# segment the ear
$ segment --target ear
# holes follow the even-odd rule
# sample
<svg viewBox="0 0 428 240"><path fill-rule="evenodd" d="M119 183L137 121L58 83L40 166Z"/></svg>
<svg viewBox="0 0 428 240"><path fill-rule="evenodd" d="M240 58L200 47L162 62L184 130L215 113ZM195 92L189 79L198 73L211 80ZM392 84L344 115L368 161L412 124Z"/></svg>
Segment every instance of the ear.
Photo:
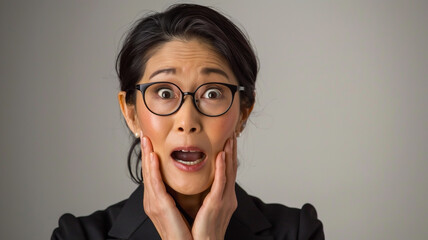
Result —
<svg viewBox="0 0 428 240"><path fill-rule="evenodd" d="M140 134L141 129L140 126L138 119L135 105L129 104L126 103L126 92L121 90L118 94L118 99L121 111L124 117L129 128L134 134L136 137L137 135L135 134Z"/></svg>
<svg viewBox="0 0 428 240"><path fill-rule="evenodd" d="M240 114L240 118L235 131L237 133L238 137L239 135L244 129L246 125L246 123L253 109L254 105L254 104L250 106L252 107L244 108L242 109Z"/></svg>

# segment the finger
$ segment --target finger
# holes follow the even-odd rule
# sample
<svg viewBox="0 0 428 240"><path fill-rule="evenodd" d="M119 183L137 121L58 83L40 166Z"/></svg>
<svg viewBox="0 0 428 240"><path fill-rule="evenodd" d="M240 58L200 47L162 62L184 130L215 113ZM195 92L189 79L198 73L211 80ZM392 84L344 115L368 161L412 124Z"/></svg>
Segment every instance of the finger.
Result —
<svg viewBox="0 0 428 240"><path fill-rule="evenodd" d="M147 165L145 160L146 154L145 150L146 142L145 142L146 140L144 136L140 135L140 148L142 153L141 158L141 164L142 168L141 168L143 180L143 182L146 176L146 165Z"/></svg>
<svg viewBox="0 0 428 240"><path fill-rule="evenodd" d="M160 166L158 157L156 153L152 152L150 154L150 170L151 172L150 177L151 185L153 188L153 190L155 193L166 194L166 189L161 176L160 170Z"/></svg>
<svg viewBox="0 0 428 240"><path fill-rule="evenodd" d="M216 160L216 164L214 180L211 188L210 195L211 196L216 200L221 200L222 198L227 179L226 180L226 175L225 170L226 172L225 155L226 155L224 151L222 151L217 155Z"/></svg>
<svg viewBox="0 0 428 240"><path fill-rule="evenodd" d="M236 141L235 136L228 140L230 141L228 145L225 149L226 153L226 176L227 180L225 188L225 191L230 192L234 191L235 187L236 173L237 160L236 159Z"/></svg>
<svg viewBox="0 0 428 240"><path fill-rule="evenodd" d="M167 204L169 207L174 205L166 191L166 188L163 182L160 172L160 168L159 159L157 155L154 151L150 140L147 136L143 138L144 143L143 145L145 153L146 153L143 159L145 165L144 174L144 182L145 192L147 192L147 196L151 196L152 199L157 199L154 201L161 201L163 204Z"/></svg>
<svg viewBox="0 0 428 240"><path fill-rule="evenodd" d="M151 204L150 197L152 193L150 185L150 175L149 177L150 171L148 161L147 161L149 154L147 150L148 138L144 136L140 135L140 141L142 154L141 156L142 176L144 187L144 202L143 200L145 212L151 209Z"/></svg>
<svg viewBox="0 0 428 240"><path fill-rule="evenodd" d="M233 149L233 164L234 178L235 176L234 182L236 179L237 170L238 166L237 151L237 137L236 133L234 133L233 142L234 140Z"/></svg>
<svg viewBox="0 0 428 240"><path fill-rule="evenodd" d="M150 171L150 165L148 159L149 161L150 148L148 145L150 144L149 141L148 137L144 136L141 136L141 143L142 157L141 162L142 160L142 168L143 180L144 182L149 181L150 175L149 177Z"/></svg>
<svg viewBox="0 0 428 240"><path fill-rule="evenodd" d="M143 139L143 144L144 152L145 152L147 157L149 157L149 153L154 151L153 148L153 146L150 139L146 136L144 136Z"/></svg>
<svg viewBox="0 0 428 240"><path fill-rule="evenodd" d="M234 166L233 167L234 156L233 152L234 144L233 137L229 139L228 142L227 146L225 147L226 157L226 174L227 178L229 178L233 176Z"/></svg>
<svg viewBox="0 0 428 240"><path fill-rule="evenodd" d="M153 195L153 196L157 196L157 194L161 194L163 197L166 193L166 189L161 176L160 169L159 159L157 155L153 150L153 146L149 138L145 136L143 139L143 144L145 155L143 158L144 160L145 168L144 173L145 171L145 177L144 181L147 188Z"/></svg>
<svg viewBox="0 0 428 240"><path fill-rule="evenodd" d="M142 156L143 160L142 160L144 165L143 172L143 177L145 188L149 192L153 193L152 184L152 176L153 172L150 157L151 153L155 154L153 151L153 146L150 140L147 136L144 136L143 141L144 156Z"/></svg>

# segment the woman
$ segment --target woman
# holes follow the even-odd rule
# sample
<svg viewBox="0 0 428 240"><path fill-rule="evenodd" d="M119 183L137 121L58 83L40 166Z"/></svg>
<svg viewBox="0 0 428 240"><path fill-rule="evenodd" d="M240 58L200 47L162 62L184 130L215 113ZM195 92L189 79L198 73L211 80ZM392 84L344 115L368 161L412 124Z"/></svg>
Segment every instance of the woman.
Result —
<svg viewBox="0 0 428 240"><path fill-rule="evenodd" d="M118 97L121 110L131 132L136 136L128 155L128 166L133 180L140 185L130 198L89 216L77 218L70 214L63 215L59 221L59 226L52 235L53 239L324 239L322 226L313 207L307 203L302 209L293 209L277 204L266 204L257 198L250 196L235 183L237 169L236 138L243 130L254 105L255 97L255 84L258 68L256 57L249 43L240 30L226 18L212 9L198 5L181 4L170 7L167 11L148 16L138 21L128 34L117 60L117 70L121 87ZM139 151L138 161L132 162L132 153Z"/></svg>

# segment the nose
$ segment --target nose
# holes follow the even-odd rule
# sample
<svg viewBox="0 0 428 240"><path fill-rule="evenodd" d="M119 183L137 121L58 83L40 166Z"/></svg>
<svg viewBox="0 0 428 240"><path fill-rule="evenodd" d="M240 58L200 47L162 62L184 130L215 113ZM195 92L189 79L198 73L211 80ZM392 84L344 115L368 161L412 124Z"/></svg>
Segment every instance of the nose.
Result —
<svg viewBox="0 0 428 240"><path fill-rule="evenodd" d="M195 133L200 132L202 127L201 124L200 114L195 107L192 101L193 101L192 96L185 96L183 104L179 110L175 113L176 117L176 125L175 129L179 132L184 133Z"/></svg>

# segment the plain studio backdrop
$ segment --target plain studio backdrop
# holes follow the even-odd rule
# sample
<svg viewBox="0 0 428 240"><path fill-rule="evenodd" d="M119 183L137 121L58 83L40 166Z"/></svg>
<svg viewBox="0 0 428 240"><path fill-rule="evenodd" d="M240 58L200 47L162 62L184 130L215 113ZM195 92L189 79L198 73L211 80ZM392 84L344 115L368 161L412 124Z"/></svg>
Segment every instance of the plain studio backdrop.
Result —
<svg viewBox="0 0 428 240"><path fill-rule="evenodd" d="M297 2L277 1L238 1L214 0L197 2L217 8L232 18L237 25L244 28L257 52L261 66L257 84L257 103L247 128L239 140L239 160L238 182L250 193L268 202L276 202L299 208L308 201L315 206L323 223L327 239L425 239L428 234L428 58L428 1L329 1ZM127 174L126 159L131 139L122 118L117 100L119 85L114 69L115 60L124 34L135 20L152 10L162 11L174 1L141 0L137 1L2 1L0 5L1 133L0 160L1 174L1 222L0 239L48 239L63 213L69 212L79 216L90 214L128 197L136 187Z"/></svg>

